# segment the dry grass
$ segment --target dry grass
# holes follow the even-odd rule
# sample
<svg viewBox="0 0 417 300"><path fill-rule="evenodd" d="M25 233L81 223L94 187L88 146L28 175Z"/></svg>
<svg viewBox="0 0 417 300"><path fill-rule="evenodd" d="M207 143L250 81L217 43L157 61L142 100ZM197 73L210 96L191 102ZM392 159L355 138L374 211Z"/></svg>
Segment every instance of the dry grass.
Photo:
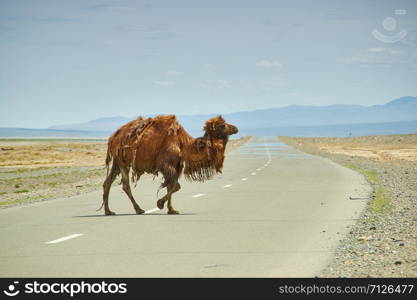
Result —
<svg viewBox="0 0 417 300"><path fill-rule="evenodd" d="M246 143L247 143L250 138L250 137L245 136L238 139L234 139L230 140L229 141L226 148L226 153L227 153L236 149L242 145Z"/></svg>
<svg viewBox="0 0 417 300"><path fill-rule="evenodd" d="M107 145L106 140L101 141L93 140L80 142L76 141L60 140L0 140L0 208L22 204L35 201L41 201L53 198L70 196L95 190L101 187L106 173L104 166ZM230 140L226 152L232 151L246 142L250 138L246 137L236 140Z"/></svg>
<svg viewBox="0 0 417 300"><path fill-rule="evenodd" d="M24 140L20 141L2 140L0 143L0 167L20 167L31 168L36 167L75 166L102 166L105 159L106 149L106 142L83 142L53 141L49 142L41 141L34 141L30 142Z"/></svg>
<svg viewBox="0 0 417 300"><path fill-rule="evenodd" d="M342 138L291 138L292 141L297 143L301 146L306 147L318 148L319 150L334 154L342 154L350 156L358 156L368 158L373 160L388 161L394 160L417 161L417 134L409 134L407 135L395 135L373 136ZM285 137L281 138L285 143Z"/></svg>
<svg viewBox="0 0 417 300"><path fill-rule="evenodd" d="M60 141L47 141L43 140L39 141L33 140L0 140L0 167L14 168L21 167L27 168L50 167L70 167L93 166L103 166L104 164L107 147L107 141L98 142L96 141L92 142L88 141L82 142ZM232 150L247 141L248 137L235 140L230 140L228 147L228 151Z"/></svg>

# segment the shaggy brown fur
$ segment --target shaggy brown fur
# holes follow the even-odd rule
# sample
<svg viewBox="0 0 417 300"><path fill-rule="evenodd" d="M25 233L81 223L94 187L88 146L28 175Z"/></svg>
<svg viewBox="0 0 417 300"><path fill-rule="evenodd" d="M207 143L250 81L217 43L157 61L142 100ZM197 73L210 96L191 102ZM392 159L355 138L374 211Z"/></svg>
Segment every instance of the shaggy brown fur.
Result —
<svg viewBox="0 0 417 300"><path fill-rule="evenodd" d="M137 214L145 213L134 200L130 187L129 173L132 169L132 181L137 182L144 173L156 175L161 173L164 178L161 188L167 188L167 194L156 202L159 209L163 209L165 202L168 202L168 214L179 214L172 206L171 195L181 188L178 180L183 172L187 180L203 182L216 173L221 173L225 155L225 150L229 136L239 131L234 125L229 124L220 116L207 120L204 127L205 135L195 139L187 133L179 123L174 115L161 115L153 118L139 118L128 123L118 129L109 139L106 161L107 171L107 177L103 185L103 204L106 216L115 214L109 209L108 198L111 185L118 175L121 174L123 189L130 199Z"/></svg>

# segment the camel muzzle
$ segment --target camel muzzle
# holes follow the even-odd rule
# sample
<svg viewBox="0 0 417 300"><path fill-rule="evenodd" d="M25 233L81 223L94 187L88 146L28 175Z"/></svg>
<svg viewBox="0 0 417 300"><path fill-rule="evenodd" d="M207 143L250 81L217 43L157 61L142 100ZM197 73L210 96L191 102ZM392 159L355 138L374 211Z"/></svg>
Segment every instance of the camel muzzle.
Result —
<svg viewBox="0 0 417 300"><path fill-rule="evenodd" d="M236 134L238 133L238 129L237 127L233 125L229 125L229 134L231 135Z"/></svg>

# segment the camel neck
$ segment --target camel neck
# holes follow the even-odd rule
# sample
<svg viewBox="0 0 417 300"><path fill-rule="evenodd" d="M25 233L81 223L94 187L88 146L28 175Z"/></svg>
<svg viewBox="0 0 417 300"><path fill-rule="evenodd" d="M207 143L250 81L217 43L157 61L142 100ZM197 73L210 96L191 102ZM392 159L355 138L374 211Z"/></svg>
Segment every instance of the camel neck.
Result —
<svg viewBox="0 0 417 300"><path fill-rule="evenodd" d="M183 154L185 165L184 173L187 178L197 181L203 181L209 179L216 172L221 172L224 158L224 151L227 140L223 139L215 139L207 135L191 140L188 144Z"/></svg>

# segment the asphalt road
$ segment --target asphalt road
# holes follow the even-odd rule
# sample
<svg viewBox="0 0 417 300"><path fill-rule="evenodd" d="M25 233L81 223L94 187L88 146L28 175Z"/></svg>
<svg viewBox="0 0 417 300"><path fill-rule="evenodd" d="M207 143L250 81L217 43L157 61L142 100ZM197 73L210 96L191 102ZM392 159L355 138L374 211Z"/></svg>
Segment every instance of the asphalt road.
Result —
<svg viewBox="0 0 417 300"><path fill-rule="evenodd" d="M363 200L349 200L349 196L364 197L369 189L362 176L325 159L304 154L287 147L275 138L253 138L245 145L229 154L226 158L223 174L205 183L190 183L182 181L182 190L174 195L173 202L180 215L167 215L165 211L156 210L156 191L160 181L149 176L139 183L133 192L141 207L148 212L144 215L135 215L130 202L119 186L113 186L110 196L110 208L116 212L117 216L103 216L103 212L95 212L101 203L101 191L64 199L52 200L21 207L0 210L0 277L7 277L311 277L316 275L328 262L342 235L349 231L347 227L358 217L365 204Z"/></svg>

